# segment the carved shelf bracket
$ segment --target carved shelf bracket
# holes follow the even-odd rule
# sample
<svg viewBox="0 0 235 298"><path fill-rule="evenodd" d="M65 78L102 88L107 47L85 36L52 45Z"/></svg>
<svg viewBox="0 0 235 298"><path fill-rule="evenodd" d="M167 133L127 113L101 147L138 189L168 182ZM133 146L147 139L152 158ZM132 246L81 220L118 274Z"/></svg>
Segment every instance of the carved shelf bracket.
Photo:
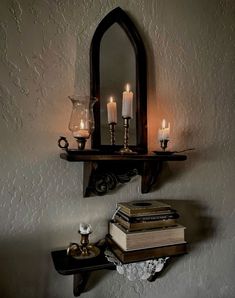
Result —
<svg viewBox="0 0 235 298"><path fill-rule="evenodd" d="M92 192L96 195L103 195L115 189L119 184L123 184L129 182L131 178L139 174L137 167L124 166L117 163L103 162L84 162L84 178L89 177L88 180L84 179L84 191L85 189L84 197L89 196ZM90 174L88 175L89 170Z"/></svg>
<svg viewBox="0 0 235 298"><path fill-rule="evenodd" d="M131 178L137 175L141 175L141 193L147 193L151 190L152 186L156 184L157 179L161 172L163 163L167 161L182 161L188 158L184 155L175 154L169 155L162 155L158 156L153 154L120 155L104 154L88 154L71 151L68 151L60 155L62 159L74 162L84 162L83 183L83 197L89 197L92 193L100 196L112 191L117 188L119 184L123 184L129 182Z"/></svg>

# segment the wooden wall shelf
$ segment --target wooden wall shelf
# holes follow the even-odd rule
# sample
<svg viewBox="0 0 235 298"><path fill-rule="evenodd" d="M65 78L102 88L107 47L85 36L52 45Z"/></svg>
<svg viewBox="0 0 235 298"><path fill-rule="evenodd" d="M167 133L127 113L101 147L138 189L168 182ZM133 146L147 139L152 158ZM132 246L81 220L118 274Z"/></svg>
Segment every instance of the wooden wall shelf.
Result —
<svg viewBox="0 0 235 298"><path fill-rule="evenodd" d="M85 289L90 273L93 271L104 269L109 269L114 270L116 266L112 263L108 262L102 250L101 253L98 257L91 259L81 260L77 260L70 256L67 257L66 250L61 250L57 251L50 252L53 260L54 266L57 272L63 275L73 275L73 292L75 297L79 296Z"/></svg>
<svg viewBox="0 0 235 298"><path fill-rule="evenodd" d="M73 275L73 293L75 297L80 296L82 292L86 291L86 285L90 275L93 271L102 270L102 269L115 270L116 266L112 263L107 260L104 254L106 247L106 242L99 247L101 252L100 255L94 258L82 260L77 260L72 257L67 255L66 250L51 251L51 255L53 260L54 266L57 272L62 275ZM170 259L166 263L163 269L159 272L157 272L149 277L147 281L152 282L156 280L174 258L180 255L187 253L186 244L185 246L185 250L178 251L176 250L170 254L166 254L166 256L170 256ZM164 257L164 255L159 255L159 257Z"/></svg>
<svg viewBox="0 0 235 298"><path fill-rule="evenodd" d="M133 154L128 155L118 154L102 154L95 151L85 151L81 152L72 150L68 150L64 153L60 154L61 158L71 162L84 162L83 185L83 196L88 197L93 193L96 195L104 195L109 191L114 190L119 183L125 183L131 180L132 176L139 175L142 177L141 184L141 193L148 193L156 182L157 178L161 171L163 162L172 161L183 161L187 159L187 155L173 154L166 155L146 154Z"/></svg>

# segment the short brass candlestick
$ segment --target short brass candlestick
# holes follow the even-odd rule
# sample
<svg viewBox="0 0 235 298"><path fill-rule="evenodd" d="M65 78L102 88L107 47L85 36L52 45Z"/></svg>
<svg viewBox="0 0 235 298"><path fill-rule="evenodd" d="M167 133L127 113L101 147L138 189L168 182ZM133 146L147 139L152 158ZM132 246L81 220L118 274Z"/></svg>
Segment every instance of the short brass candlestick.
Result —
<svg viewBox="0 0 235 298"><path fill-rule="evenodd" d="M167 139L162 139L164 140L160 140L160 145L164 152L166 150L168 143L169 140Z"/></svg>
<svg viewBox="0 0 235 298"><path fill-rule="evenodd" d="M100 251L100 249L93 244L92 245L89 241L89 237L90 233L84 234L79 231L79 233L81 236L80 245L79 245L76 243L70 243L70 244L67 249L67 255L72 257L76 259L86 259L95 257L99 255Z"/></svg>
<svg viewBox="0 0 235 298"><path fill-rule="evenodd" d="M78 146L78 150L84 150L86 142L86 138L82 137L73 137L76 139Z"/></svg>
<svg viewBox="0 0 235 298"><path fill-rule="evenodd" d="M89 256L88 246L89 242L89 234L81 234L81 232L79 232L81 236L81 242L80 240L81 246L80 245L81 251L81 255L85 257L88 256Z"/></svg>
<svg viewBox="0 0 235 298"><path fill-rule="evenodd" d="M124 134L124 146L120 151L120 153L125 154L136 154L136 152L132 151L129 147L129 123L131 118L129 117L123 117Z"/></svg>
<svg viewBox="0 0 235 298"><path fill-rule="evenodd" d="M110 138L110 143L111 145L115 145L115 127L116 123L114 122L110 123L109 124Z"/></svg>

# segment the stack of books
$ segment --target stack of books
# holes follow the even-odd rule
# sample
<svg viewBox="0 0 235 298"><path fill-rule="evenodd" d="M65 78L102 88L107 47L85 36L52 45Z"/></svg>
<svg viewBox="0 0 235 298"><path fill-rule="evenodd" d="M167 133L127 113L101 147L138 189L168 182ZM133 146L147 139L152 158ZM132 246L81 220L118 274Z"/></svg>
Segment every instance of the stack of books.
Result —
<svg viewBox="0 0 235 298"><path fill-rule="evenodd" d="M182 254L186 252L186 243L184 233L185 227L177 223L179 216L176 210L172 209L170 205L154 200L141 200L136 201L118 203L116 212L114 218L109 225L109 233L106 238L111 249L121 262L125 263L145 260L158 257L164 257Z"/></svg>

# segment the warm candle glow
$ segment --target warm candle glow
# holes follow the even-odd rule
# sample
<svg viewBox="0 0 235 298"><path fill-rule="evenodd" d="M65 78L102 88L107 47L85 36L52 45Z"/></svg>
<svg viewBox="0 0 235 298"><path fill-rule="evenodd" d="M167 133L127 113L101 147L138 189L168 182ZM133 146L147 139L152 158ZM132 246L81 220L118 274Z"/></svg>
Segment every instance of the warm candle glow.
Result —
<svg viewBox="0 0 235 298"><path fill-rule="evenodd" d="M166 128L166 121L164 118L162 121L162 127L163 128L159 129L158 136L159 141L164 140L169 140L170 130L170 122L168 122L168 126Z"/></svg>
<svg viewBox="0 0 235 298"><path fill-rule="evenodd" d="M165 129L166 127L166 120L164 118L162 121L162 129Z"/></svg>
<svg viewBox="0 0 235 298"><path fill-rule="evenodd" d="M83 119L81 119L80 124L80 129L82 129L82 131L85 127L85 125Z"/></svg>
<svg viewBox="0 0 235 298"><path fill-rule="evenodd" d="M74 137L78 137L89 138L90 135L88 130L89 129L85 128L85 123L83 119L80 120L79 129L75 131L73 131L73 135Z"/></svg>
<svg viewBox="0 0 235 298"><path fill-rule="evenodd" d="M130 92L130 84L127 84L126 87L126 91L129 92Z"/></svg>
<svg viewBox="0 0 235 298"><path fill-rule="evenodd" d="M112 98L111 96L109 102L114 102L113 96Z"/></svg>

